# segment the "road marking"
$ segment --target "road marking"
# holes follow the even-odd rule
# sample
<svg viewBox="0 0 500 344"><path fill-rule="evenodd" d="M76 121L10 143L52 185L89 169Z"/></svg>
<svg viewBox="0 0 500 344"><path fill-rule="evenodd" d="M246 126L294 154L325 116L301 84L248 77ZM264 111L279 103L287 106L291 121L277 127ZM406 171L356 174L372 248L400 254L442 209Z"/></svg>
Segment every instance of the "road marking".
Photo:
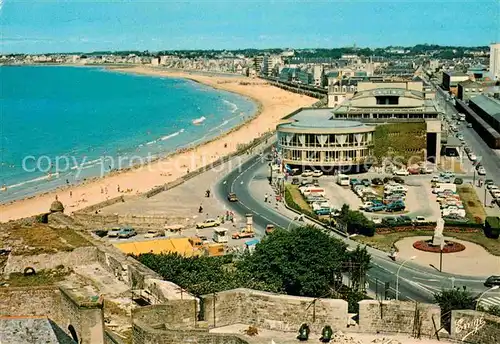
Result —
<svg viewBox="0 0 500 344"><path fill-rule="evenodd" d="M415 279L431 282L439 282L439 280L435 279L428 279L416 277L413 277L413 279Z"/></svg>

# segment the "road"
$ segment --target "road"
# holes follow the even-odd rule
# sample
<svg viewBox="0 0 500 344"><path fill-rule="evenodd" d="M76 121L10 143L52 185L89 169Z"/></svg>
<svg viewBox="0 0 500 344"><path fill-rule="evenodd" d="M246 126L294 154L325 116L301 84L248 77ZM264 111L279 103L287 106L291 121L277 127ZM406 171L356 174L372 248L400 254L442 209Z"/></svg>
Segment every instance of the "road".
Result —
<svg viewBox="0 0 500 344"><path fill-rule="evenodd" d="M261 157L256 156L243 163L240 167L230 172L217 183L214 189L218 198L225 201L228 192L235 192L238 196L240 202L232 203L227 202L226 206L242 216L247 213L252 213L255 225L262 236L262 230L269 223L279 227L286 228L296 223L290 223L296 214L281 207L275 209L273 205L265 204L262 199L257 200L252 194L251 190L257 182L267 178L268 162L262 161ZM444 287L459 286L465 286L474 293L479 293L487 289L483 286L484 278L459 276L439 272L431 267L425 267L409 262L401 268L399 276L399 289L400 295L399 299L433 303L433 293ZM394 262L383 252L367 247L372 257L372 267L368 274L369 289L373 294L377 288L375 284L378 280L378 291L382 290L385 282L390 282L390 297L395 298L396 275L401 262ZM329 232L334 236L344 241L351 247L355 247L359 244L333 232Z"/></svg>

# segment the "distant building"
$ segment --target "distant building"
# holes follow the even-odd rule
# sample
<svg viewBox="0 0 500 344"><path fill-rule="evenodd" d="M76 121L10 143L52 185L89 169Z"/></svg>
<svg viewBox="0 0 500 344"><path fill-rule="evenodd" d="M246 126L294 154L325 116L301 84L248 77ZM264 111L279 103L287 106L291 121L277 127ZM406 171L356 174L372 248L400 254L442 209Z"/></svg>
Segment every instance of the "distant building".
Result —
<svg viewBox="0 0 500 344"><path fill-rule="evenodd" d="M490 44L490 72L495 80L500 80L500 43Z"/></svg>
<svg viewBox="0 0 500 344"><path fill-rule="evenodd" d="M313 80L313 75L307 71L305 70L298 70L296 73L296 81L301 84L309 85L312 84Z"/></svg>
<svg viewBox="0 0 500 344"><path fill-rule="evenodd" d="M458 83L464 81L469 80L469 76L466 74L461 72L445 71L442 75L442 85L444 89L449 91L456 95L457 95L458 87Z"/></svg>
<svg viewBox="0 0 500 344"><path fill-rule="evenodd" d="M486 122L498 132L500 132L500 100L484 95L479 95L469 100L469 107Z"/></svg>
<svg viewBox="0 0 500 344"><path fill-rule="evenodd" d="M495 85L495 81L477 81L468 80L458 83L457 98L461 100L468 101L472 98L481 94L485 92L491 87Z"/></svg>
<svg viewBox="0 0 500 344"><path fill-rule="evenodd" d="M314 85L318 87L323 87L324 83L324 69L322 65L314 65L313 69L313 73Z"/></svg>
<svg viewBox="0 0 500 344"><path fill-rule="evenodd" d="M353 97L357 89L357 82L353 82L352 80L337 80L339 81L328 86L328 107L331 108L335 107L343 102L347 99L349 99Z"/></svg>

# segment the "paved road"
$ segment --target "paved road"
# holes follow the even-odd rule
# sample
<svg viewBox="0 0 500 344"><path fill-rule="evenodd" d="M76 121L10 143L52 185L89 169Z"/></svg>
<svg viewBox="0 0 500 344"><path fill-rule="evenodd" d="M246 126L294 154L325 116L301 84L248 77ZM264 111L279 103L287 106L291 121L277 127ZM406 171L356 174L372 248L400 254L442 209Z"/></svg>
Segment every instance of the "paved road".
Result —
<svg viewBox="0 0 500 344"><path fill-rule="evenodd" d="M267 177L267 162L261 161L260 157L254 157L246 162L239 168L230 172L217 183L214 189L220 200L225 200L228 192L236 192L240 201L236 203L226 203L237 214L253 213L254 217L254 222L258 228L262 229L269 223L284 228L288 227L295 214L281 206L275 209L273 205L265 204L261 199L257 200L249 190L256 180L261 180ZM409 262L400 271L399 285L400 299L405 300L413 300L423 302L433 302L433 293L443 287L460 286L465 285L470 290L478 294L486 289L483 285L484 278L451 275L446 273L440 273L434 269L420 266ZM392 295L389 296L394 298L395 292L396 273L402 262L394 262L388 258L386 253L367 247L372 257L373 266L368 274L371 293L375 291L375 281L379 281L378 291L382 289L385 282L390 282ZM331 232L332 235L343 240L352 248L359 244Z"/></svg>

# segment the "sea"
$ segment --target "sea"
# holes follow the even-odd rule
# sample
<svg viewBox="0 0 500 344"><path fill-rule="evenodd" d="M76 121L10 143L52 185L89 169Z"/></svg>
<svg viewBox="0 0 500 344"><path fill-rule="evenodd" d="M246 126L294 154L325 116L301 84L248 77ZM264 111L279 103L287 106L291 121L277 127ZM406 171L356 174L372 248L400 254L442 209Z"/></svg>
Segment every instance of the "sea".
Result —
<svg viewBox="0 0 500 344"><path fill-rule="evenodd" d="M256 103L250 99L236 94L216 89L185 79L145 76L119 72L97 67L33 66L0 66L0 203L27 197L66 185L73 184L145 161L164 156L183 148L188 148L212 139L230 130L255 115L258 108Z"/></svg>

